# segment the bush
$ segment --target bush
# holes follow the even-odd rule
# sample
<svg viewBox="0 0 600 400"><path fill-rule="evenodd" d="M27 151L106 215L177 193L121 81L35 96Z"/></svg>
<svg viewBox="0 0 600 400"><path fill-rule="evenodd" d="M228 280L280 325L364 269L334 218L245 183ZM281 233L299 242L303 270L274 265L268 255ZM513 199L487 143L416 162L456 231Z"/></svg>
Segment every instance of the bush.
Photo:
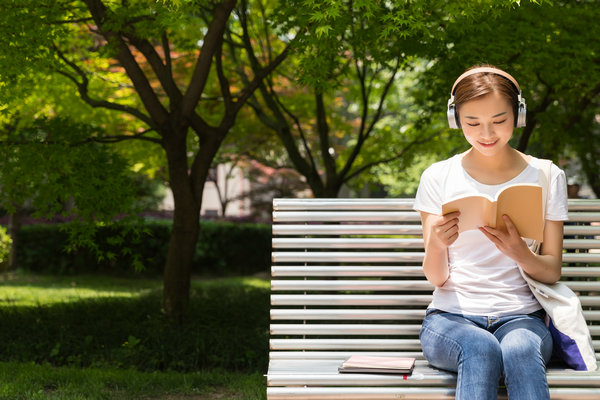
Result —
<svg viewBox="0 0 600 400"><path fill-rule="evenodd" d="M138 240L127 226L99 227L96 233L95 241L103 257L99 259L94 251L85 247L71 252L67 251L69 240L68 233L61 224L22 226L17 253L18 268L28 271L40 273L63 274L90 273L133 274L134 270L132 266L141 263L144 268L144 274L152 276L162 275L166 259L171 226L171 221L146 221L144 227L146 232ZM271 230L269 225L207 221L202 222L194 260L193 273L204 275L245 275L268 271L270 266Z"/></svg>
<svg viewBox="0 0 600 400"><path fill-rule="evenodd" d="M3 265L7 263L10 255L12 241L5 228L0 225L0 271L4 270L3 269Z"/></svg>
<svg viewBox="0 0 600 400"><path fill-rule="evenodd" d="M89 366L112 366L122 368L134 368L145 371L160 370L193 371L206 368L220 368L243 371L265 371L268 361L269 289L238 285L214 285L193 289L191 298L188 319L180 325L167 321L160 311L162 298L157 292L138 298L106 298L32 307L15 306L9 307L0 307L0 318L2 325L0 332L0 358L4 361L47 363L54 365Z"/></svg>

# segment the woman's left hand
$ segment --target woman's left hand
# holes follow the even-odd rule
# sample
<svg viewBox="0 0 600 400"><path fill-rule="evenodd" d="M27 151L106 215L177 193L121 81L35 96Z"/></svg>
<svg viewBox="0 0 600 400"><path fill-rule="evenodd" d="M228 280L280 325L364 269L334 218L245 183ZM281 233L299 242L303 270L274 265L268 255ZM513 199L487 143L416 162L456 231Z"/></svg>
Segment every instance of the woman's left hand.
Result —
<svg viewBox="0 0 600 400"><path fill-rule="evenodd" d="M507 229L508 230L504 231L487 226L481 227L478 229L495 244L498 250L518 263L519 261L524 259L529 255L531 255L531 251L524 240L520 236L518 231L515 226L507 215L502 215Z"/></svg>

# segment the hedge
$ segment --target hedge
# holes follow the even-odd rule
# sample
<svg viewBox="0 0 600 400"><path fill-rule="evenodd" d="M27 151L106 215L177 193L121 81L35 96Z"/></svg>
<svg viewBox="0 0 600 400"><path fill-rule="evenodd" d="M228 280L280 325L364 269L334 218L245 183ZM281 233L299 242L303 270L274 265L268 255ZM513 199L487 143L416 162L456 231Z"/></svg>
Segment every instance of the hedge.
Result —
<svg viewBox="0 0 600 400"><path fill-rule="evenodd" d="M58 274L98 273L133 274L136 259L143 264L143 273L147 275L162 275L164 268L171 228L171 221L149 220L144 224L146 233L142 233L141 240L135 240L133 233L126 234L123 239L118 239L120 232L118 227L99 227L94 241L104 256L99 258L95 252L87 248L81 248L70 252L66 250L69 242L68 235L62 224L30 225L22 227L17 247L17 262L19 268L30 272ZM194 259L193 274L226 276L239 275L248 275L268 271L270 267L271 231L270 225L249 223L202 221Z"/></svg>

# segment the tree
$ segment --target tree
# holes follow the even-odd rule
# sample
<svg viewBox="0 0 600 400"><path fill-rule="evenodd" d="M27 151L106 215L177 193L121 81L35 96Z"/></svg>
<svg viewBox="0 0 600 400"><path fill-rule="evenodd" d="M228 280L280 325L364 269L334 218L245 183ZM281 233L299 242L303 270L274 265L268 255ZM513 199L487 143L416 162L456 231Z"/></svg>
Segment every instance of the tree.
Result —
<svg viewBox="0 0 600 400"><path fill-rule="evenodd" d="M556 160L578 157L588 181L596 193L600 195L599 161L600 135L597 119L600 100L600 45L596 39L597 34L595 29L600 12L596 1L556 1L551 4L534 4L526 3L514 10L506 10L498 17L483 16L476 26L464 27L449 25L447 30L448 44L435 54L430 54L429 58L435 61L416 87L423 87L422 104L433 115L437 112L438 118L443 119L450 87L454 79L469 66L484 62L506 69L518 79L527 103L527 126L515 132L514 145L520 150Z"/></svg>
<svg viewBox="0 0 600 400"><path fill-rule="evenodd" d="M289 162L304 176L316 197L336 197L342 186L358 179L367 172L390 163L408 165L421 147L443 133L441 129L424 129L408 103L400 101L398 80L409 76L419 57L430 54L430 47L439 48L446 38L442 28L449 23L461 24L467 19L471 21L478 15L489 13L495 15L514 2L482 2L474 5L449 3L444 1L390 2L368 1L293 1L272 10L263 2L259 10L264 16L248 12L242 7L239 17L242 35L231 35L234 47L244 47L250 57L248 61L256 73L261 69L258 60L252 57L257 53L266 58L278 47L278 36L262 21L278 19L281 31L297 31L300 41L292 56L260 85L259 96L253 96L249 103L266 126L276 134L285 149ZM448 22L450 14L463 16ZM256 41L257 32L262 33L262 40Z"/></svg>
<svg viewBox="0 0 600 400"><path fill-rule="evenodd" d="M114 111L124 120L135 120L143 129L116 134L95 135L94 140L104 142L141 140L158 145L166 157L169 183L173 192L175 207L172 231L164 274L164 307L166 314L177 319L183 316L188 305L192 258L199 232L199 214L204 186L212 161L222 142L233 125L237 115L264 77L285 59L288 53L289 43L245 83L228 74L224 66L223 47L227 27L237 23L232 16L236 0L207 1L150 2L139 0L117 2L97 0L21 1L17 3L3 0L0 20L7 40L0 49L4 56L0 63L4 91L27 78L27 71L43 69L54 76L66 78L76 89L82 101L94 108L103 108Z"/></svg>

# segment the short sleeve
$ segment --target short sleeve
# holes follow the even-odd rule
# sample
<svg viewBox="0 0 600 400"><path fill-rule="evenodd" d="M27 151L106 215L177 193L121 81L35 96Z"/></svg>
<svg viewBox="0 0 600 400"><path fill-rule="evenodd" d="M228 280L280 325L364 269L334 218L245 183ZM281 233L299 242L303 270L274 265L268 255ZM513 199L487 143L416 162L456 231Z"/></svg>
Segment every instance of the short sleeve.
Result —
<svg viewBox="0 0 600 400"><path fill-rule="evenodd" d="M433 214L440 215L442 212L441 206L442 202L442 193L443 191L441 177L443 174L439 173L440 163L435 163L424 171L421 177L414 203L413 209Z"/></svg>
<svg viewBox="0 0 600 400"><path fill-rule="evenodd" d="M566 178L564 171L552 163L551 170L551 183L547 201L546 220L557 221L564 221L568 220L568 202Z"/></svg>

